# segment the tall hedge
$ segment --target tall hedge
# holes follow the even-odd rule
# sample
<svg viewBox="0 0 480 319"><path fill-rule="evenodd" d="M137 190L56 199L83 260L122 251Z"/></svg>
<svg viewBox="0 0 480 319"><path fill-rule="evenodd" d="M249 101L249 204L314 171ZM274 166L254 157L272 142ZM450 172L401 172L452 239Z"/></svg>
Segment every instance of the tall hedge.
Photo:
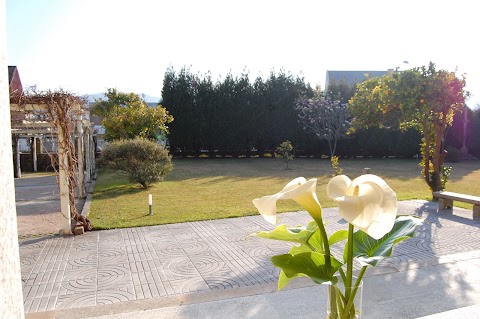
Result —
<svg viewBox="0 0 480 319"><path fill-rule="evenodd" d="M170 152L176 156L198 156L206 151L209 156L244 156L273 154L276 147L285 140L291 141L296 156L320 156L329 154L328 144L315 138L313 134L304 130L298 119L298 115L295 109L295 100L301 96L312 97L314 92L310 85L302 78L283 71L271 72L267 78L256 77L253 81L246 72L237 77L229 73L225 77L214 81L210 74L194 74L187 68L183 67L179 72L170 67L165 74L161 103L175 119L169 126L169 136ZM342 139L338 143L338 155L351 157L360 156L382 157L387 156L412 156L418 152L420 139L416 132L409 131L405 132L368 129ZM354 89L341 83L330 85L328 94L341 95L341 101L348 101Z"/></svg>

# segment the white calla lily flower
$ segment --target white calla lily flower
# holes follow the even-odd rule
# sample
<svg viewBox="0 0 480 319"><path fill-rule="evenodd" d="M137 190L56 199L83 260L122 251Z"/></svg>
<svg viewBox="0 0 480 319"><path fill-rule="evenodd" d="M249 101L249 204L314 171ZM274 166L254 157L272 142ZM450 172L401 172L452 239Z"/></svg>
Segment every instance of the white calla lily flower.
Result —
<svg viewBox="0 0 480 319"><path fill-rule="evenodd" d="M270 223L276 224L276 201L282 199L290 199L294 200L305 208L314 219L317 220L321 217L321 206L316 195L316 189L317 179L311 179L307 181L304 177L299 177L290 182L279 192L275 194L254 199L253 203L265 220Z"/></svg>
<svg viewBox="0 0 480 319"><path fill-rule="evenodd" d="M327 186L327 195L331 198L338 202L340 215L348 222L366 233L375 239L380 239L392 229L394 224L397 213L397 199L396 194L387 184L382 178L372 174L365 174L351 181L346 175L340 175L331 179Z"/></svg>

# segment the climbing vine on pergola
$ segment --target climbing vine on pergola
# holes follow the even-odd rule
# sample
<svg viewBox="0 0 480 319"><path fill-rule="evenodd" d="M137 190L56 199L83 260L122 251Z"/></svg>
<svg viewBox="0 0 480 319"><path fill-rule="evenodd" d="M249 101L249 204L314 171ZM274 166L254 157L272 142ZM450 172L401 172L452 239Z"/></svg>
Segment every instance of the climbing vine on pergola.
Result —
<svg viewBox="0 0 480 319"><path fill-rule="evenodd" d="M84 113L86 102L84 98L72 94L63 90L51 91L37 91L35 87L32 87L24 94L11 97L12 111L12 127L22 123L27 127L35 127L46 128L49 124L52 136L57 136L57 145L58 155L57 157L50 153L51 164L57 174L57 182L60 184L65 181L68 186L68 197L70 213L68 217L62 210L62 214L66 219L78 220L78 216L75 204L75 188L78 186L77 165L78 160L72 136L75 130L75 123Z"/></svg>

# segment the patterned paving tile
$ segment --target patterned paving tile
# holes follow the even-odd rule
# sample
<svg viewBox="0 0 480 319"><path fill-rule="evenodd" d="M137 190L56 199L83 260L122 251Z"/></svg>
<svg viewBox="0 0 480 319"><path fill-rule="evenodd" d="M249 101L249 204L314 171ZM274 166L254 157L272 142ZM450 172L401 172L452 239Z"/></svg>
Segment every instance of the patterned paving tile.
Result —
<svg viewBox="0 0 480 319"><path fill-rule="evenodd" d="M32 312L42 312L47 311L54 310L57 301L57 297L55 296L53 297L46 297L31 299L26 300L24 304L25 310L27 313Z"/></svg>
<svg viewBox="0 0 480 319"><path fill-rule="evenodd" d="M25 285L36 285L50 283L57 283L62 281L64 277L65 271L63 270L59 270L61 271L54 271L40 272L35 274L31 274L26 281Z"/></svg>
<svg viewBox="0 0 480 319"><path fill-rule="evenodd" d="M102 237L98 243L97 247L100 252L100 250L111 249L125 249L125 245L123 241L123 237Z"/></svg>
<svg viewBox="0 0 480 319"><path fill-rule="evenodd" d="M123 301L132 301L137 299L135 293L133 286L129 287L120 287L119 289L111 290L101 290L96 293L96 305L105 305L122 302Z"/></svg>
<svg viewBox="0 0 480 319"><path fill-rule="evenodd" d="M130 241L126 242L125 243L125 247L127 254L136 254L149 252L153 252L155 251L155 247L153 244L145 242L142 244L137 244L133 243Z"/></svg>
<svg viewBox="0 0 480 319"><path fill-rule="evenodd" d="M65 270L67 266L68 260L70 253L62 253L60 254L43 254L38 256L37 261L33 269L32 268L32 273L40 273L50 271L56 271Z"/></svg>
<svg viewBox="0 0 480 319"><path fill-rule="evenodd" d="M222 274L210 274L212 275L207 275L203 277L205 281L208 285L210 289L215 290L219 290L237 288L247 286L244 282L235 276L231 276Z"/></svg>
<svg viewBox="0 0 480 319"><path fill-rule="evenodd" d="M73 251L96 251L98 248L98 242L94 241L87 241L81 242L75 241L77 242L72 243L71 247Z"/></svg>
<svg viewBox="0 0 480 319"><path fill-rule="evenodd" d="M30 285L26 285L23 290L24 296L24 300L40 299L45 297L49 298L52 297L56 297L59 293L61 289L61 282L50 282L48 283L34 284Z"/></svg>
<svg viewBox="0 0 480 319"><path fill-rule="evenodd" d="M98 266L98 252L96 251L86 251L82 250L80 251L72 252L68 257L68 259L66 269L69 270L79 269L86 268L94 267Z"/></svg>
<svg viewBox="0 0 480 319"><path fill-rule="evenodd" d="M155 243L161 241L167 241L174 238L173 234L168 229L164 228L160 229L149 229L146 233L146 239L151 243Z"/></svg>
<svg viewBox="0 0 480 319"><path fill-rule="evenodd" d="M193 255L189 256L189 257L195 268L201 275L211 274L215 274L220 272L224 273L228 273L230 271L223 261L218 255L213 253L205 254Z"/></svg>
<svg viewBox="0 0 480 319"><path fill-rule="evenodd" d="M109 265L120 265L127 264L128 262L128 256L126 250L127 249L120 249L108 248L106 249L99 249L98 254L98 263L99 267Z"/></svg>
<svg viewBox="0 0 480 319"><path fill-rule="evenodd" d="M194 277L196 278L183 279L185 278L180 279L170 280L169 282L174 293L175 294L185 294L192 293L196 292L209 291L210 289L209 285L200 277Z"/></svg>
<svg viewBox="0 0 480 319"><path fill-rule="evenodd" d="M145 272L154 270L158 269L162 269L162 264L160 260L156 259L152 260L148 260L132 262L128 263L128 266L132 274L134 273Z"/></svg>
<svg viewBox="0 0 480 319"><path fill-rule="evenodd" d="M169 295L173 295L174 293L170 286L168 290L168 291L162 282L155 282L151 283L147 283L134 286L135 291L136 299L140 300L142 299L146 299L159 297L163 297Z"/></svg>
<svg viewBox="0 0 480 319"><path fill-rule="evenodd" d="M147 271L131 273L133 283L135 286L148 284L155 283L160 283L163 281L162 280L157 269L153 269L151 270L147 270Z"/></svg>
<svg viewBox="0 0 480 319"><path fill-rule="evenodd" d="M104 266L98 268L97 273L97 290L106 290L118 287L122 287L131 286L133 287L133 283L131 274L129 269L124 267L116 266Z"/></svg>
<svg viewBox="0 0 480 319"><path fill-rule="evenodd" d="M276 282L280 271L270 263L270 256L288 252L291 244L248 236L255 231L273 229L260 215L222 220L89 232L81 236L69 237L52 236L20 240L20 253L25 309L26 313L60 309L66 309L197 292L228 289ZM461 214L436 213L436 204L410 201L406 210L415 211L428 221L418 228L414 238L397 246L391 257L382 261L381 265L394 265L402 262L417 261L450 254L480 250L480 221L470 219L471 211L456 209ZM339 229L346 229L347 223L338 216L338 210L326 208L323 213L329 235ZM281 222L291 225L306 225L311 219L307 212L281 213ZM341 259L344 244L332 246L332 253Z"/></svg>
<svg viewBox="0 0 480 319"><path fill-rule="evenodd" d="M246 286L250 286L258 284L262 284L274 281L277 278L271 278L272 276L270 272L258 266L256 262L250 259L239 259L237 260L225 261L225 263L233 273L232 277L237 278L242 284Z"/></svg>
<svg viewBox="0 0 480 319"><path fill-rule="evenodd" d="M178 280L196 278L202 278L192 262L188 258L177 258L173 260L169 263L167 265L163 266L163 270L167 280L171 281L174 280Z"/></svg>
<svg viewBox="0 0 480 319"><path fill-rule="evenodd" d="M72 293L92 291L97 291L97 284L98 272L96 267L89 268L83 267L81 269L77 269L71 270L66 271L61 284L61 287L65 289L66 294Z"/></svg>
<svg viewBox="0 0 480 319"><path fill-rule="evenodd" d="M182 246L182 245L175 241L167 241L165 242L158 242L154 244L152 244L153 249L159 258L166 258L174 256L183 256L186 254Z"/></svg>
<svg viewBox="0 0 480 319"><path fill-rule="evenodd" d="M56 304L54 309L65 309L78 308L92 306L96 305L96 291L91 291L89 292L82 292L73 294L65 295L58 296Z"/></svg>

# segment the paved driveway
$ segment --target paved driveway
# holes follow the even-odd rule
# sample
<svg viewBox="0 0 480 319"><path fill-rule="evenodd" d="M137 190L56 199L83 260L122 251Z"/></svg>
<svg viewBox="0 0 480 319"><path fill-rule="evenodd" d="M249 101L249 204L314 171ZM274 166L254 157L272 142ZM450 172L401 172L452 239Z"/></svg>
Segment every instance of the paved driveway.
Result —
<svg viewBox="0 0 480 319"><path fill-rule="evenodd" d="M15 179L15 191L18 232L20 237L25 237L52 234L57 234L62 227L64 218L61 213L59 189L55 176L28 175L19 179ZM81 211L85 200L76 198L76 204L77 210Z"/></svg>

